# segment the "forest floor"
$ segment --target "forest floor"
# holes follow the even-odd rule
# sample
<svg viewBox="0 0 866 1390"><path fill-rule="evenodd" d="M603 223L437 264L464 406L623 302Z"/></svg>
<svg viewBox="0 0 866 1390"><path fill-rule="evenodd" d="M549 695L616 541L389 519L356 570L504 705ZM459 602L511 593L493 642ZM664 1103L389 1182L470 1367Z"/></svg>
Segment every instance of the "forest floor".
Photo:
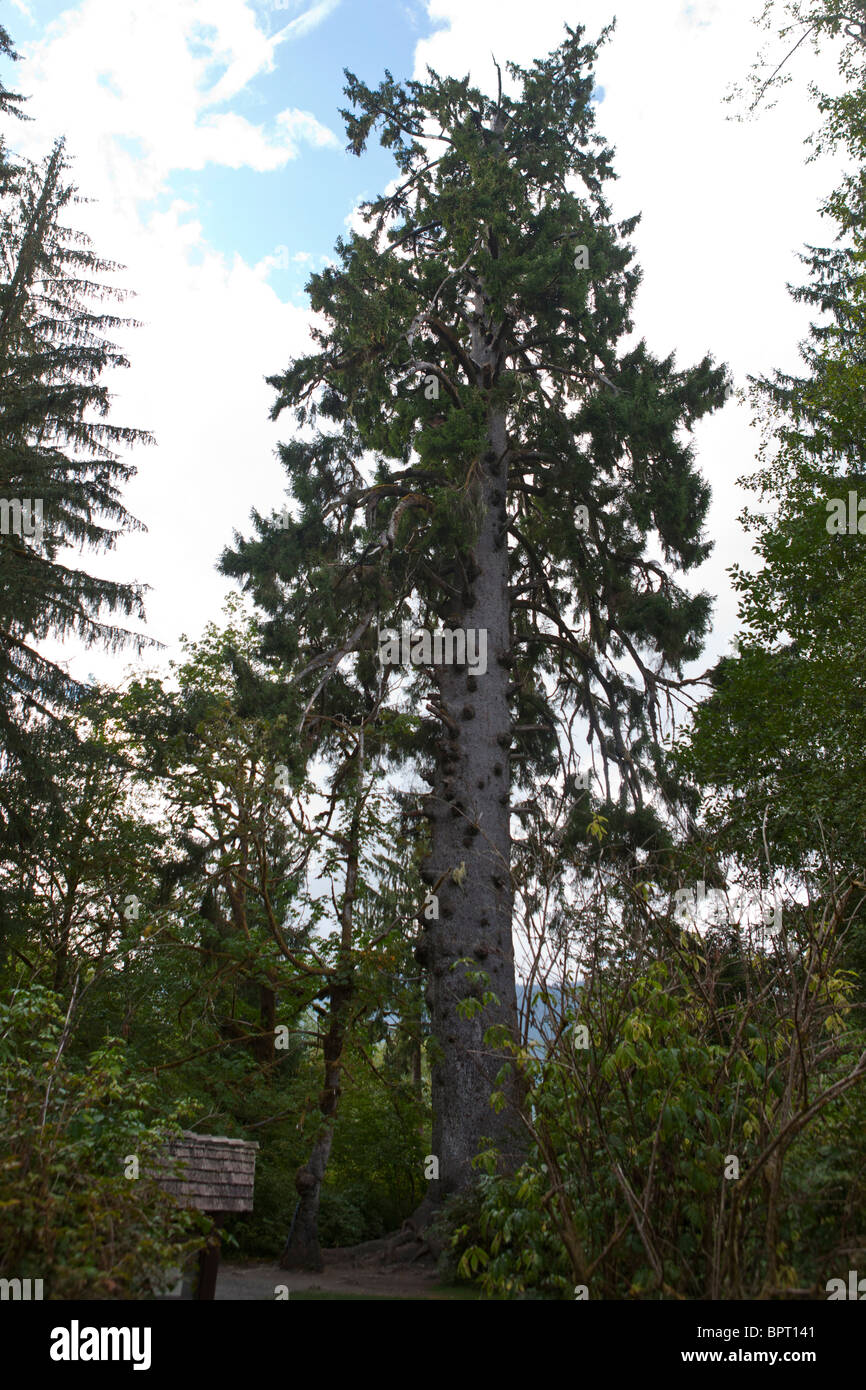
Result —
<svg viewBox="0 0 866 1390"><path fill-rule="evenodd" d="M261 1260L220 1261L215 1300L275 1300L277 1289L287 1290L290 1301L357 1299L420 1300L470 1300L478 1297L475 1289L443 1285L433 1259L415 1261L410 1265L360 1259L350 1248L324 1251L325 1270L315 1273L280 1269L277 1263Z"/></svg>

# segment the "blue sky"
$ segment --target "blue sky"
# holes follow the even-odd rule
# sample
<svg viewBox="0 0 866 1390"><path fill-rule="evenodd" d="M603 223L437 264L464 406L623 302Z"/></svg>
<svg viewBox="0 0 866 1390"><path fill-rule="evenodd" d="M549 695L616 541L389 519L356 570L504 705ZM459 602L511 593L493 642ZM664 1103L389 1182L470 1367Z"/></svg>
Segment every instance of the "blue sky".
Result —
<svg viewBox="0 0 866 1390"><path fill-rule="evenodd" d="M153 431L158 445L132 454L138 470L124 500L147 531L121 539L114 553L82 559L93 571L150 585L147 632L165 645L153 665L178 654L178 638L217 618L230 587L214 567L233 531L248 532L250 508L279 509L285 497L274 445L292 426L268 421L273 394L265 382L308 344L311 319L302 287L351 224L358 201L381 191L396 170L376 143L360 161L345 151L343 68L374 85L388 68L398 80L423 75L426 64L494 90L492 54L527 66L561 42L564 22L582 22L593 36L613 17L609 0L450 0L210 0L4 0L0 16L25 59L4 81L29 95L30 124L6 132L17 150L37 158L63 133L81 192L95 201L75 212L98 253L127 267L114 281L137 293L129 311L144 324L119 336L132 368L112 376L113 421ZM743 78L762 38L751 23L761 0L618 0L617 31L600 55L597 75L598 129L615 147L614 215L643 214L633 240L644 277L637 304L636 330L659 356L674 351L683 366L709 352L729 365L735 379L794 364L808 313L790 301L785 284L801 277L796 255L805 243L827 241L816 208L837 177L832 167L805 164L804 137L817 123L805 83L823 71L805 51L780 105L746 126L731 122L722 98L731 82ZM706 660L726 649L737 623L726 568L749 553L736 517L746 500L735 479L752 471L758 442L748 406L733 400L696 432L697 458L715 493L709 530L717 551L692 582L717 596L715 627ZM45 646L79 674L120 680L133 658Z"/></svg>
<svg viewBox="0 0 866 1390"><path fill-rule="evenodd" d="M363 195L373 194L393 176L393 160L373 141L363 162L347 151L340 108L346 105L344 68L375 85L386 67L396 75L412 73L416 42L436 29L419 0L372 0L367 4L342 0L285 0L245 6L274 50L269 70L256 71L248 83L208 105L213 113L233 115L275 133L289 90L292 108L310 114L333 139L320 147L303 141L296 155L277 168L263 169L242 163L207 162L202 169L177 168L168 173L155 196L140 198L142 216L179 198L195 207L207 246L227 257L237 254L253 264L278 250L272 278L280 293L301 300L310 258L318 264L328 255L349 211ZM42 0L34 4L7 7L6 23L24 54L30 40L59 44L70 14L88 7ZM232 51L217 49L215 28L202 19L187 28L187 49L201 64L201 87L215 89L231 70ZM122 101L124 92L113 71L110 51L85 76ZM142 154L143 139L116 133L114 142L134 157ZM19 78L27 68L5 68ZM158 77L153 96L159 101ZM125 0L113 0L120 10Z"/></svg>
<svg viewBox="0 0 866 1390"><path fill-rule="evenodd" d="M373 194L393 176L393 162L373 141L363 162L345 149L345 133L338 109L346 105L344 67L374 85L386 66L396 75L411 72L419 33L431 31L420 5L378 0L367 7L357 4L337 5L309 32L276 48L273 70L258 77L232 105L248 119L273 124L283 106L286 89L292 92L292 105L309 112L337 138L322 151L304 145L299 156L274 173L209 165L197 174L178 170L169 180L168 191L196 204L208 243L226 256L236 252L252 263L285 245L288 255L274 268L272 282L280 293L299 297L309 271L294 256L311 255L318 264L331 250L348 211L362 195ZM278 12L267 6L256 7L268 32L275 35L290 16L310 8L302 1Z"/></svg>

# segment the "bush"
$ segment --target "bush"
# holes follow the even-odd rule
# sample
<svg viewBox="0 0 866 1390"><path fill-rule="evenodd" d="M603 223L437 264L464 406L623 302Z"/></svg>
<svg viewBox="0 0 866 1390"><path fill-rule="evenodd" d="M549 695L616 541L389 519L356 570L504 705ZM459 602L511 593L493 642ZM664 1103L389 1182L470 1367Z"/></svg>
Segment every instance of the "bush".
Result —
<svg viewBox="0 0 866 1390"><path fill-rule="evenodd" d="M386 1225L370 1208L370 1192L362 1188L336 1188L324 1186L321 1194L319 1218L319 1239L323 1249L356 1245L367 1239L373 1239L385 1233Z"/></svg>
<svg viewBox="0 0 866 1390"><path fill-rule="evenodd" d="M146 1175L159 1151L178 1127L171 1116L154 1119L154 1087L130 1075L123 1042L111 1039L92 1053L82 1070L67 1060L62 1012L57 997L42 987L14 991L0 1006L0 1268L4 1277L42 1278L47 1299L147 1298L164 1285L168 1269L180 1266L200 1246L209 1222L201 1213L183 1210ZM132 1155L138 1160L139 1178L126 1177Z"/></svg>
<svg viewBox="0 0 866 1390"><path fill-rule="evenodd" d="M573 1299L583 1285L591 1299L784 1297L794 1287L821 1296L828 1278L845 1272L866 1238L866 1182L861 1161L866 1072L857 1069L864 1038L853 1024L850 976L831 968L829 937L817 934L804 918L775 957L714 951L710 940L682 939L680 953L654 963L631 982L610 968L564 999L563 1023L545 1054L513 1050L528 1087L526 1119L534 1140L528 1162L514 1176L499 1175L495 1153L480 1155L477 1189L452 1207L447 1273L478 1281L488 1296Z"/></svg>

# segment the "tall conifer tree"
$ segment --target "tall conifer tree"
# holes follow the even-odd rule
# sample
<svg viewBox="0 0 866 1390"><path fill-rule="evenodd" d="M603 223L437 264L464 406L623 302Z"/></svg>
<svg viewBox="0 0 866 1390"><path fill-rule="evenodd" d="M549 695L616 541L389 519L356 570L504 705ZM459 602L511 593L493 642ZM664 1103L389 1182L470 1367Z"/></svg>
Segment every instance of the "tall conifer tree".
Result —
<svg viewBox="0 0 866 1390"><path fill-rule="evenodd" d="M673 573L699 565L711 549L701 536L710 490L696 473L685 431L726 397L725 373L708 358L686 371L653 356L642 341L623 351L639 277L627 240L638 219L613 224L604 192L613 153L594 131L592 64L598 47L570 28L560 48L527 70L508 64L514 93L489 97L465 79L385 80L374 90L347 72L349 147L359 156L375 130L398 164L396 187L363 209L368 230L337 242L338 263L311 277L308 288L319 322L315 350L275 377L274 417L291 408L301 430L280 449L294 501L293 515L255 519L257 538L237 540L221 561L269 615L266 645L307 692L307 734L325 748L331 721L375 688L382 631L442 627L486 639L486 660L394 667L379 722L396 762L409 756L433 789L420 808L430 830L421 875L429 891L417 953L426 970L432 1035L433 1151L440 1164L431 1199L466 1185L480 1143L489 1138L507 1163L521 1152L516 1081L500 1074L516 1015L512 936L511 809L514 788L531 788L558 771L558 732L583 719L610 821L646 834L658 790L673 797L656 741L660 697L679 685L683 663L699 654L711 603L680 588ZM591 793L574 777L575 823L585 833Z"/></svg>
<svg viewBox="0 0 866 1390"><path fill-rule="evenodd" d="M52 721L77 701L82 688L61 666L40 654L39 641L73 634L89 645L149 644L146 640L106 620L111 613L143 617L143 587L96 577L62 558L66 548L112 549L119 535L140 527L123 506L120 489L135 471L116 451L150 439L145 432L108 423L110 396L100 379L106 369L129 364L107 335L133 321L103 310L103 302L125 299L125 292L102 284L96 277L121 268L91 252L89 238L65 225L66 212L77 201L75 188L63 180L68 167L61 140L39 169L24 162L12 168L1 150L0 211L0 822L18 821L18 833L26 833L26 806L14 792L21 774L50 786L50 750L43 746L46 735L60 736ZM18 114L14 95L1 91L0 106L5 114Z"/></svg>

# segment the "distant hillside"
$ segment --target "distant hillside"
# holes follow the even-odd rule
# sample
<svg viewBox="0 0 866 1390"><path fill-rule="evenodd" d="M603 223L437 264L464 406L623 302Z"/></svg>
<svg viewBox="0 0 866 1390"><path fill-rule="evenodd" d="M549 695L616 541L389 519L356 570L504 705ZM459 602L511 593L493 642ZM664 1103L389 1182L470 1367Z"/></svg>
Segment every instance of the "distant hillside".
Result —
<svg viewBox="0 0 866 1390"><path fill-rule="evenodd" d="M558 1025L562 1003L562 992L560 988L552 986L543 989L536 983L532 988L531 994L534 1001L532 1005L528 1035L529 1044L543 1042L545 1034L550 1037ZM528 1005L530 992L525 982L517 981L517 1003L521 1018ZM537 996L543 992L549 997L550 1003L546 1005Z"/></svg>

